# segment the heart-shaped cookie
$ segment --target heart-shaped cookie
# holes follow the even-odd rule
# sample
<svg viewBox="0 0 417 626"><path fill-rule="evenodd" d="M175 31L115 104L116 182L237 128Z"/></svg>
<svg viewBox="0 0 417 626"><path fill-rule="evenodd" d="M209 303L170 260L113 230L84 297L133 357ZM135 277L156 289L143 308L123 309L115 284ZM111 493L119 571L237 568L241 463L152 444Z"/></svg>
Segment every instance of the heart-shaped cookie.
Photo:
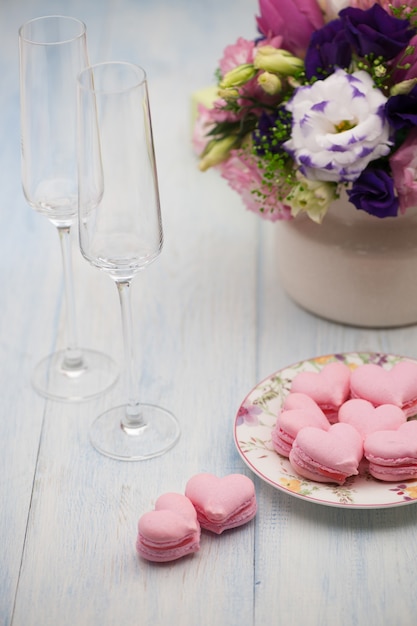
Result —
<svg viewBox="0 0 417 626"><path fill-rule="evenodd" d="M291 392L285 397L280 413L285 411L300 410L304 410L314 414L322 416L323 412L320 408L315 400L311 397L305 393L297 392Z"/></svg>
<svg viewBox="0 0 417 626"><path fill-rule="evenodd" d="M195 552L199 549L200 529L195 508L186 496L176 493L167 493L160 496L155 503L155 509L146 513L140 518L138 526L138 536L136 546L138 553L146 559L159 562L170 561Z"/></svg>
<svg viewBox="0 0 417 626"><path fill-rule="evenodd" d="M371 455L375 459L390 461L391 465L406 460L417 460L417 420L410 420L394 431L380 431L372 433L366 437L364 446L365 456Z"/></svg>
<svg viewBox="0 0 417 626"><path fill-rule="evenodd" d="M347 477L358 474L358 467L363 455L363 448L362 437L352 425L343 423L335 423L327 431L313 427L306 427L300 430L295 439L289 458L292 465L299 474L310 479L322 482L335 482L342 485Z"/></svg>
<svg viewBox="0 0 417 626"><path fill-rule="evenodd" d="M369 401L361 399L351 399L344 403L339 410L339 421L343 423L347 423L355 427L364 439L370 433L380 430L395 430L406 422L406 417L403 411L397 406L390 404L383 404L376 407Z"/></svg>
<svg viewBox="0 0 417 626"><path fill-rule="evenodd" d="M257 508L255 491L253 481L244 475L240 474L230 474L221 478L208 473L202 473L194 476L187 482L185 494L193 504L197 512L197 518L202 528L219 534L225 530L239 526L246 523L255 516Z"/></svg>
<svg viewBox="0 0 417 626"><path fill-rule="evenodd" d="M293 441L300 429L306 426L313 426L327 430L330 428L330 424L324 413L313 399L305 394L299 393L290 393L284 401L282 409L278 415L276 423L271 434L272 442L275 450L282 455L288 457Z"/></svg>
<svg viewBox="0 0 417 626"><path fill-rule="evenodd" d="M386 481L399 481L417 478L417 420L410 420L394 431L387 430L383 431L378 431L370 434L365 438L364 447L365 456L369 462L369 472L376 478Z"/></svg>
<svg viewBox="0 0 417 626"><path fill-rule="evenodd" d="M323 410L330 421L336 421L338 407L349 398L350 390L350 370L346 364L336 361L325 365L321 371L317 372L301 372L294 377L291 386L291 392L303 393L311 397L319 406Z"/></svg>
<svg viewBox="0 0 417 626"><path fill-rule="evenodd" d="M396 364L389 370L375 364L365 364L360 366L352 372L351 379L351 391L352 397L366 399L376 406L382 404L393 404L400 407L408 417L416 413L417 397L417 363L411 361L403 360Z"/></svg>

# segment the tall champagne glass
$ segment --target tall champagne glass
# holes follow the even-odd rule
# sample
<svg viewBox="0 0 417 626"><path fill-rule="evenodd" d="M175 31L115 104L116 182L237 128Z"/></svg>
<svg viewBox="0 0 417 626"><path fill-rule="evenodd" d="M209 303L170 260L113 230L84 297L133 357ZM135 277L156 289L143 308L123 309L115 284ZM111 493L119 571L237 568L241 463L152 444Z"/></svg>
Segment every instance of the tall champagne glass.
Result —
<svg viewBox="0 0 417 626"><path fill-rule="evenodd" d="M34 387L41 395L58 400L75 401L94 397L112 386L117 378L116 366L111 358L94 350L80 349L77 340L71 246L71 227L77 218L78 187L76 126L77 112L77 75L88 63L85 25L77 19L63 16L45 16L26 22L19 30L21 102L22 183L25 196L29 205L48 218L58 231L62 251L68 332L66 348L44 358L35 368L32 380Z"/></svg>
<svg viewBox="0 0 417 626"><path fill-rule="evenodd" d="M169 411L154 405L141 403L135 378L135 354L132 328L131 283L135 275L157 259L162 249L163 237L146 76L142 68L130 63L108 62L89 67L80 73L78 81L79 125L79 231L81 252L90 264L108 273L116 284L120 300L126 362L127 401L125 405L109 409L94 421L91 432L91 441L95 448L106 456L122 460L139 460L161 455L175 444L180 434L177 420Z"/></svg>

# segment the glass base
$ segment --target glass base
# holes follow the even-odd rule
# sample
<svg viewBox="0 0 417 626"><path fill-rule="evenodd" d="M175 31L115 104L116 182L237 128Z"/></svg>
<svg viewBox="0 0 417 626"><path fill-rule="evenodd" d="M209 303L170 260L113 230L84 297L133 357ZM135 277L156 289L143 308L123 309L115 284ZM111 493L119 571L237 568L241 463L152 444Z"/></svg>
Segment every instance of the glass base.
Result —
<svg viewBox="0 0 417 626"><path fill-rule="evenodd" d="M134 427L124 427L127 406L123 405L110 409L99 416L92 425L90 433L91 442L95 449L102 454L117 460L132 461L144 460L162 455L174 446L180 437L180 427L174 415L168 411L157 406L142 403L138 408L140 413L141 425Z"/></svg>
<svg viewBox="0 0 417 626"><path fill-rule="evenodd" d="M116 382L118 378L118 369L115 362L108 356L96 351L83 349L78 353L78 357L72 361L68 361L68 353L64 350L52 354L45 358L35 367L32 378L32 385L37 392L44 397L55 400L71 402L81 401L93 398L110 389Z"/></svg>

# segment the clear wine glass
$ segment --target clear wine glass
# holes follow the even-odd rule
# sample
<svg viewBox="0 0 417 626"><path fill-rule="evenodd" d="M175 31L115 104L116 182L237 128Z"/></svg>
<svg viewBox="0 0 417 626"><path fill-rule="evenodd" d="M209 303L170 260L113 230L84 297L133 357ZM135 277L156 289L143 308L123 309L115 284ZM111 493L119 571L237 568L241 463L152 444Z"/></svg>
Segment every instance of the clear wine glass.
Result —
<svg viewBox="0 0 417 626"><path fill-rule="evenodd" d="M44 358L35 368L32 379L33 386L41 395L58 400L77 401L93 397L110 388L117 381L117 369L113 359L97 351L79 348L77 339L71 242L71 227L77 218L78 202L77 150L76 131L77 107L77 77L80 71L89 64L87 48L85 24L77 19L64 16L46 16L31 20L22 25L19 32L21 112L22 185L27 202L33 208L47 217L58 230L63 260L65 294L67 313L67 347Z"/></svg>
<svg viewBox="0 0 417 626"><path fill-rule="evenodd" d="M106 272L115 281L120 300L126 363L127 401L124 405L109 409L97 418L93 424L90 435L93 446L104 455L121 460L140 460L161 455L175 444L180 434L178 422L171 412L157 406L140 402L135 377L136 364L132 323L131 283L136 274L158 258L163 244L163 236L146 75L143 69L130 63L120 62L108 62L95 65L82 71L78 79L79 129L79 231L81 253L90 264Z"/></svg>

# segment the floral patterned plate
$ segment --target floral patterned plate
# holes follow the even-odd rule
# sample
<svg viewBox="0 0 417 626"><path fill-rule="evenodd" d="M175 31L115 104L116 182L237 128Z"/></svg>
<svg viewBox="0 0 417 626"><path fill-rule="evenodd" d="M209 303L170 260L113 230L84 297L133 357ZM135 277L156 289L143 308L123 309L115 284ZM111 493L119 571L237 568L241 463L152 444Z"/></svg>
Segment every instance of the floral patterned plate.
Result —
<svg viewBox="0 0 417 626"><path fill-rule="evenodd" d="M292 379L301 371L319 372L327 363L337 360L343 362L353 369L364 363L376 363L388 369L401 359L401 356L377 353L345 353L323 356L300 362L277 372L258 384L247 396L240 407L235 419L234 430L235 443L242 458L252 471L262 479L276 488L291 495L308 501L331 506L350 508L380 508L404 505L417 501L417 480L407 481L400 484L379 481L370 476L367 470L366 462L361 465L359 475L348 479L343 486L316 482L300 477L293 469L288 459L276 453L272 447L271 432L276 420L277 413L290 389Z"/></svg>

